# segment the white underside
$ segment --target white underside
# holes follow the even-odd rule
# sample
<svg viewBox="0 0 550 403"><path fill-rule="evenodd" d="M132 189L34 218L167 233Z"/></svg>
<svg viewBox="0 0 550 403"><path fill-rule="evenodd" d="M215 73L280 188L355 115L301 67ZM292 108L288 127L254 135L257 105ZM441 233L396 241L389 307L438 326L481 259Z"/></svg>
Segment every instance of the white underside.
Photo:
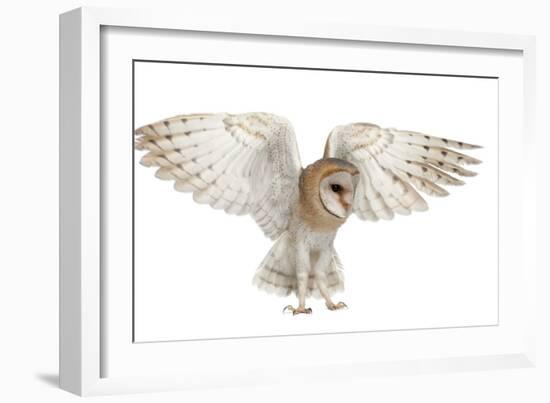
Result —
<svg viewBox="0 0 550 403"><path fill-rule="evenodd" d="M296 246L295 242L288 232L284 232L275 243L258 268L253 279L253 284L260 289L272 294L283 296L288 295L296 290L297 279L296 272ZM323 270L327 273L327 288L330 295L344 290L344 278L341 264L334 249L331 244L332 254L332 258L329 263L329 267L317 268ZM322 297L316 283L315 270L310 269L309 274L307 292L306 296L312 296L318 298ZM310 251L311 268L315 267L320 252L313 250Z"/></svg>

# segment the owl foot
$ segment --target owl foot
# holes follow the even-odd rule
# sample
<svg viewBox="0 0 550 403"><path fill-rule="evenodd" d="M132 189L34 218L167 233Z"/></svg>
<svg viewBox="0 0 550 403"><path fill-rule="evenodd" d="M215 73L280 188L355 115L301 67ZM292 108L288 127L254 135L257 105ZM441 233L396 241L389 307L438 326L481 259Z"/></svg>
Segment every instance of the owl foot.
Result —
<svg viewBox="0 0 550 403"><path fill-rule="evenodd" d="M312 309L311 308L299 307L295 308L291 305L287 305L283 310L283 314L284 313L288 311L292 312L293 316L299 314L310 314L312 313Z"/></svg>
<svg viewBox="0 0 550 403"><path fill-rule="evenodd" d="M326 303L327 308L332 311L335 310L339 310L344 308L348 308L348 307L345 303L340 301L336 304L329 302Z"/></svg>

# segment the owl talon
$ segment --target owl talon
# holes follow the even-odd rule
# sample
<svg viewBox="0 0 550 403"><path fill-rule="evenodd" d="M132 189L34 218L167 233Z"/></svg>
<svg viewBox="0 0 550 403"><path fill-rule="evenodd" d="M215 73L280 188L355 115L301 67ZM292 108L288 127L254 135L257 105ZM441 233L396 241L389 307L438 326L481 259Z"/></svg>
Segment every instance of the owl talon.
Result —
<svg viewBox="0 0 550 403"><path fill-rule="evenodd" d="M327 308L330 310L339 310L345 308L347 309L349 307L343 302L341 301L336 304L332 303L326 303Z"/></svg>
<svg viewBox="0 0 550 403"><path fill-rule="evenodd" d="M288 312L286 311L292 312L293 316L299 314L310 314L312 313L312 309L310 308L300 308L302 307L295 308L291 305L288 305L284 307L283 312L284 313Z"/></svg>

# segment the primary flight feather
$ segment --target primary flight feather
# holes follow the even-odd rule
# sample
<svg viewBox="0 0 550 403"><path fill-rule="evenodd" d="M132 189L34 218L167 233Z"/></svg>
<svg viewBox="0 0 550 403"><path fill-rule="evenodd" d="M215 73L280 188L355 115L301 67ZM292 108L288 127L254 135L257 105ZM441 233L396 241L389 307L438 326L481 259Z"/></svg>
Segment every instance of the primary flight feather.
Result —
<svg viewBox="0 0 550 403"><path fill-rule="evenodd" d="M174 189L183 192L191 192L195 201L232 214L252 216L264 233L275 242L256 272L253 281L258 288L280 295L287 295L294 291L298 298L298 307L284 307L294 314L312 312L305 304L307 295L324 297L327 309L336 310L347 306L342 302L334 303L331 297L335 292L343 290L343 277L340 262L332 244L338 229L353 212L363 220L393 219L396 214L407 215L414 211L424 211L429 207L419 192L434 196L447 196L448 192L441 186L461 185L465 182L452 175L467 177L477 175L462 166L482 162L457 150L472 150L480 146L415 132L384 128L368 123L354 123L334 128L327 139L323 158L302 169L294 132L289 121L282 117L266 113L227 114L227 113L176 116L136 129L136 149L145 151L140 164L157 168L156 177L174 181Z"/></svg>

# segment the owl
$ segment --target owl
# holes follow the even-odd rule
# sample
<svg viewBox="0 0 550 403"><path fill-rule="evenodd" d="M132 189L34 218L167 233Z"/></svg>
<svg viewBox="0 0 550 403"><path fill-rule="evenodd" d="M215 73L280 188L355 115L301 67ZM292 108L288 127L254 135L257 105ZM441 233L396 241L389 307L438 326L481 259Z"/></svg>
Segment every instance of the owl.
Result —
<svg viewBox="0 0 550 403"><path fill-rule="evenodd" d="M336 127L329 133L322 158L303 169L293 129L288 119L270 113L253 113L237 114L220 113L179 115L136 129L135 148L146 151L140 161L143 166L156 168L156 178L173 181L176 191L192 193L194 201L222 210L229 214L252 216L265 235L275 242L255 272L252 283L260 289L283 297L295 292L298 306L287 305L283 310L295 314L309 314L313 311L305 305L308 296L322 298L330 311L348 307L344 302L334 302L332 295L344 288L343 268L333 245L338 230L352 213L366 221L391 220L396 214L407 215L414 211L425 211L429 207L419 192L434 196L447 196L448 192L439 185L463 185L463 181L454 177L450 173L465 177L476 176L474 172L464 168L464 164L479 164L480 160L450 149L471 150L480 146L415 132L384 128L368 123L354 123Z"/></svg>

